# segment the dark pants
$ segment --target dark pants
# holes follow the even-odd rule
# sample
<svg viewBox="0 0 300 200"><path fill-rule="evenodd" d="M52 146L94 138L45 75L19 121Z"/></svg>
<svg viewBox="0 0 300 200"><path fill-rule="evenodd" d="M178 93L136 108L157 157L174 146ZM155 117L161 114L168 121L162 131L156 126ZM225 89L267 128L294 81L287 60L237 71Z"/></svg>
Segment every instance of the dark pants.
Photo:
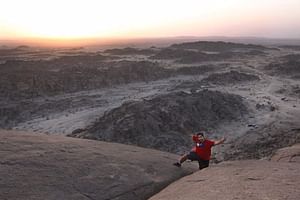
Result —
<svg viewBox="0 0 300 200"><path fill-rule="evenodd" d="M187 156L188 159L192 161L198 161L199 165L199 168L200 170L209 166L209 160L204 160L199 157L196 152L191 151Z"/></svg>

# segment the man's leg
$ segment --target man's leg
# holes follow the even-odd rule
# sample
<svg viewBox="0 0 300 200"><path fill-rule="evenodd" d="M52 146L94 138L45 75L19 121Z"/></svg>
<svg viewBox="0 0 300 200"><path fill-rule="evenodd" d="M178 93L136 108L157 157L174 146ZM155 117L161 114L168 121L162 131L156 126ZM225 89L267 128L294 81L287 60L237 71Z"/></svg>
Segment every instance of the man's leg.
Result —
<svg viewBox="0 0 300 200"><path fill-rule="evenodd" d="M181 164L187 160L188 158L188 154L184 154L179 160L180 165Z"/></svg>
<svg viewBox="0 0 300 200"><path fill-rule="evenodd" d="M185 154L181 157L180 157L179 161L173 164L174 165L178 167L181 167L181 164L187 160L188 158L188 154Z"/></svg>
<svg viewBox="0 0 300 200"><path fill-rule="evenodd" d="M200 159L198 160L199 166L199 170L204 169L202 168L207 168L209 165L209 160L204 160Z"/></svg>
<svg viewBox="0 0 300 200"><path fill-rule="evenodd" d="M199 160L199 156L195 153L197 152L193 152L193 151L187 154L185 154L179 159L180 160L172 165L174 165L178 167L180 167L182 166L180 165L188 159L192 161Z"/></svg>

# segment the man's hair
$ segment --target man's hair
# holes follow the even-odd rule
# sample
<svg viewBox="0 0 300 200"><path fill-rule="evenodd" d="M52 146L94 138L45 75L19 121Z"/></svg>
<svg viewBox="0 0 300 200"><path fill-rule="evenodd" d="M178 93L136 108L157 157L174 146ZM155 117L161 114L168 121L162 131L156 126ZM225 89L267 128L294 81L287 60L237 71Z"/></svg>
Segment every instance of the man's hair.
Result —
<svg viewBox="0 0 300 200"><path fill-rule="evenodd" d="M201 131L201 132L196 133L197 137L198 136L200 135L204 137L204 132Z"/></svg>

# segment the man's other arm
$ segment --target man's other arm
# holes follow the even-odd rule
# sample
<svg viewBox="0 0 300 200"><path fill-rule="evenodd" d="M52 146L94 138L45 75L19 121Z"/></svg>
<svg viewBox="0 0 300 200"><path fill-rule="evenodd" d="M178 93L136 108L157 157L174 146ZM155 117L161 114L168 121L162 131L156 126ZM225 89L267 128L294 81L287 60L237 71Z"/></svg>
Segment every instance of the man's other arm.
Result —
<svg viewBox="0 0 300 200"><path fill-rule="evenodd" d="M224 136L222 139L214 141L214 145L218 145L224 143L224 142L226 139Z"/></svg>

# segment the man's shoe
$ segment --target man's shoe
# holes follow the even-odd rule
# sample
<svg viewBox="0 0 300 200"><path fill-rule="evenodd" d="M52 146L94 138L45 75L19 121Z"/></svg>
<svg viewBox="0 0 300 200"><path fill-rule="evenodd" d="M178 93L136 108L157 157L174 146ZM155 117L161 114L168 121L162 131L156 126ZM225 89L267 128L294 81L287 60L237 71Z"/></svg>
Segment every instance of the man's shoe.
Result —
<svg viewBox="0 0 300 200"><path fill-rule="evenodd" d="M181 167L181 164L178 162L177 162L173 164L174 166Z"/></svg>

